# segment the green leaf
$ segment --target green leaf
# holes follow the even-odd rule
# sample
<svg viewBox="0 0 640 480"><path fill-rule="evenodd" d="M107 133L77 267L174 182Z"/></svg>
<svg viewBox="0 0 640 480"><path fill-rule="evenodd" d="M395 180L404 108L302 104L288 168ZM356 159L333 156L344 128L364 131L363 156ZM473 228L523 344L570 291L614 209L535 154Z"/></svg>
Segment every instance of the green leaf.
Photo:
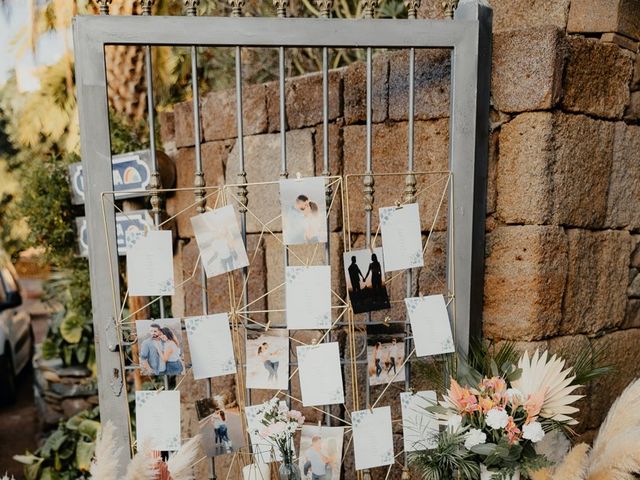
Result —
<svg viewBox="0 0 640 480"><path fill-rule="evenodd" d="M85 419L79 424L78 431L95 441L96 438L101 426L100 422L93 420Z"/></svg>
<svg viewBox="0 0 640 480"><path fill-rule="evenodd" d="M47 439L41 449L41 452L44 457L50 457L51 453L57 451L62 445L67 438L68 438L66 434L63 430L55 430Z"/></svg>
<svg viewBox="0 0 640 480"><path fill-rule="evenodd" d="M80 440L77 445L76 450L76 460L77 468L82 471L87 471L89 470L95 449L95 442L88 442Z"/></svg>
<svg viewBox="0 0 640 480"><path fill-rule="evenodd" d="M497 445L493 443L485 443L483 444L475 445L475 446L471 448L471 451L480 455L487 456L494 454L497 448Z"/></svg>
<svg viewBox="0 0 640 480"><path fill-rule="evenodd" d="M82 316L75 312L69 312L60 324L60 334L65 341L71 344L76 344L82 339L83 327L85 322Z"/></svg>
<svg viewBox="0 0 640 480"><path fill-rule="evenodd" d="M40 463L44 460L43 459L30 453L28 453L24 455L15 455L14 454L13 459L18 462L25 465L32 465L36 463Z"/></svg>
<svg viewBox="0 0 640 480"><path fill-rule="evenodd" d="M48 360L58 358L59 354L59 348L55 343L52 338L46 338L42 344L42 354L44 359Z"/></svg>

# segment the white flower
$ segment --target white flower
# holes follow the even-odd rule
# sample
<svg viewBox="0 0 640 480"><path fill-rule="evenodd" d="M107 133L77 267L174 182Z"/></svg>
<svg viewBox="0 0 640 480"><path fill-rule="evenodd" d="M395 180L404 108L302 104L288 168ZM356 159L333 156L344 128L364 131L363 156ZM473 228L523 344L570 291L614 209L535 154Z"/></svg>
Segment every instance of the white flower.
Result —
<svg viewBox="0 0 640 480"><path fill-rule="evenodd" d="M453 431L457 431L459 428L461 424L462 420L462 416L455 414L452 415L447 418L447 427Z"/></svg>
<svg viewBox="0 0 640 480"><path fill-rule="evenodd" d="M523 426L523 439L531 440L534 444L540 441L545 437L545 433L540 423L535 421L530 423Z"/></svg>
<svg viewBox="0 0 640 480"><path fill-rule="evenodd" d="M478 429L470 429L465 436L465 441L464 445L469 451L473 447L480 444L485 444L487 437L485 433Z"/></svg>
<svg viewBox="0 0 640 480"><path fill-rule="evenodd" d="M493 408L487 412L486 417L486 422L488 426L494 429L501 429L506 427L509 421L509 417L506 411L497 408Z"/></svg>
<svg viewBox="0 0 640 480"><path fill-rule="evenodd" d="M523 393L519 390L515 388L510 388L507 390L507 394L510 402L514 400L514 398L520 400L521 402L523 398L524 400L524 396Z"/></svg>

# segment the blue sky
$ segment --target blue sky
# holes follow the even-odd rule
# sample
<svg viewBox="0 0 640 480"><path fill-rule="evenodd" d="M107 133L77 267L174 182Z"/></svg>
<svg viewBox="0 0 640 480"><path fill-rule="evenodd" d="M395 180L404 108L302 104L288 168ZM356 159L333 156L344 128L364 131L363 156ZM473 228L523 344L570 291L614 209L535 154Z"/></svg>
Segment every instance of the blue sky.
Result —
<svg viewBox="0 0 640 480"><path fill-rule="evenodd" d="M56 33L45 35L39 40L35 55L29 51L19 56L16 48L12 43L21 32L25 30L30 21L29 5L31 0L5 0L6 6L0 8L0 86L6 82L11 72L15 67L18 77L20 90L27 91L37 89L39 85L37 79L34 75L35 67L52 64L59 60L65 50L62 36Z"/></svg>

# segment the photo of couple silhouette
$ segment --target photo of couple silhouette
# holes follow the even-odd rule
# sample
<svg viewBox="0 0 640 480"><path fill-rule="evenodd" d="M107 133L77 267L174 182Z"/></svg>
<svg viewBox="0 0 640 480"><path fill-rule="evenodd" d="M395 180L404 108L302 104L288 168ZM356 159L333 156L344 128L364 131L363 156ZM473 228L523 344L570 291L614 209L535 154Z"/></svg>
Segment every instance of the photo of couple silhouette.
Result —
<svg viewBox="0 0 640 480"><path fill-rule="evenodd" d="M361 313L390 308L389 298L386 290L382 248L345 251L343 257L347 289L354 313Z"/></svg>
<svg viewBox="0 0 640 480"><path fill-rule="evenodd" d="M182 375L185 370L183 358L181 327L180 319L171 319L145 320L136 321L137 340L139 349L139 358L142 374L149 376Z"/></svg>

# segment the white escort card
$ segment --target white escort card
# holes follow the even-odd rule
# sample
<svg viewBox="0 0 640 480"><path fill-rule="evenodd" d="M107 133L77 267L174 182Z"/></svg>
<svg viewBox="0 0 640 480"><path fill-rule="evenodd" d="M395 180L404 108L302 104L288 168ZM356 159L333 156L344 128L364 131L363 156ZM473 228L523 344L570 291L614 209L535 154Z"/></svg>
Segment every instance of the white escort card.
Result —
<svg viewBox="0 0 640 480"><path fill-rule="evenodd" d="M446 304L443 295L433 295L431 296L406 298L405 302L411 325L417 357L451 353L455 351L454 342Z"/></svg>
<svg viewBox="0 0 640 480"><path fill-rule="evenodd" d="M235 211L231 205L206 212L191 218L191 221L205 271L208 278L248 266L249 262L245 246L242 238L238 221Z"/></svg>
<svg viewBox="0 0 640 480"><path fill-rule="evenodd" d="M327 329L331 327L331 273L330 266L286 266L286 316L288 329Z"/></svg>
<svg viewBox="0 0 640 480"><path fill-rule="evenodd" d="M424 266L421 231L418 204L414 203L395 207L383 207L379 209L379 214L381 229L384 264L386 272L419 267Z"/></svg>
<svg viewBox="0 0 640 480"><path fill-rule="evenodd" d="M300 384L303 407L338 404L344 403L344 396L342 376L340 364L339 346L337 342L333 342L307 346L297 346L297 353Z"/></svg>
<svg viewBox="0 0 640 480"><path fill-rule="evenodd" d="M173 262L172 232L167 230L151 230L145 235L138 238L136 242L128 246L126 258L127 262L127 273L128 291L130 296L156 296L173 295L175 292Z"/></svg>
<svg viewBox="0 0 640 480"><path fill-rule="evenodd" d="M400 396L402 412L402 419L404 446L405 452L411 452L435 448L437 444L436 436L439 430L439 425L437 420L434 415L426 410L426 408L437 404L437 397L435 391L421 391L416 393L406 392L402 392Z"/></svg>
<svg viewBox="0 0 640 480"><path fill-rule="evenodd" d="M185 326L190 349L193 375L196 380L232 374L236 374L236 366L227 312L213 315L189 317L185 318Z"/></svg>
<svg viewBox="0 0 640 480"><path fill-rule="evenodd" d="M136 407L136 435L138 451L146 449L161 451L174 451L179 449L181 441L180 416L180 391L174 390L172 391L136 391L135 399Z"/></svg>
<svg viewBox="0 0 640 480"><path fill-rule="evenodd" d="M386 406L369 410L354 411L351 415L352 421L354 453L356 470L361 470L381 466L392 465L395 459L394 454L392 429L391 414L390 407Z"/></svg>

